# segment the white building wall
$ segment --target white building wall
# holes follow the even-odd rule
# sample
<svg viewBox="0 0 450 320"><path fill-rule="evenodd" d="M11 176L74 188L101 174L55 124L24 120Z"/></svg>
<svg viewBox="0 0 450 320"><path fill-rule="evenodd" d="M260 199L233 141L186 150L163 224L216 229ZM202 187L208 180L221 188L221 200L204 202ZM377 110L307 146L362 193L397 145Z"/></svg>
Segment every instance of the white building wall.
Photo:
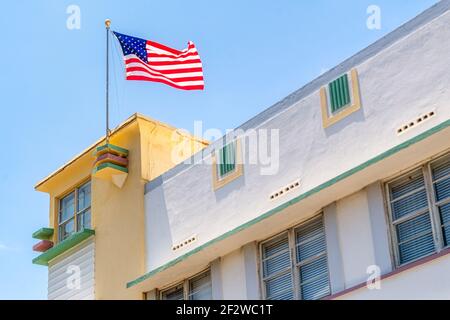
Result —
<svg viewBox="0 0 450 320"><path fill-rule="evenodd" d="M340 251L343 264L345 287L347 288L357 284L367 279L367 275L366 271L368 266L375 264L373 239L371 231L371 225L368 207L367 193L363 190L343 199L337 201L337 225Z"/></svg>
<svg viewBox="0 0 450 320"><path fill-rule="evenodd" d="M245 262L243 253L242 249L238 249L225 256L221 257L220 261L221 265L222 285L222 295L224 300L230 299L243 300L247 299L246 292L246 283Z"/></svg>
<svg viewBox="0 0 450 320"><path fill-rule="evenodd" d="M145 196L146 226L147 271L153 270L211 240L253 219L296 196L304 193L404 142L450 118L450 71L450 40L450 13L448 11L419 27L412 33L406 32L394 43L382 48L374 55L366 54L368 59L353 58L316 80L316 90L284 108L270 118L253 119L249 122L259 128L280 130L280 158L278 174L269 176L261 175L259 165L245 165L243 176L216 191L212 190L212 166L203 164L177 167L157 179L158 183L152 182ZM370 243L370 231L368 214L360 213L368 206L361 195L340 204L341 245L344 249L345 277L347 286L361 279L367 264L374 262L374 253ZM362 103L362 109L326 129L322 128L319 88L355 66L358 71ZM397 135L397 128L422 114L435 110L435 117L401 135ZM271 193L296 179L301 179L300 187L275 201L268 200ZM196 241L182 249L173 251L172 246L194 235L198 237ZM207 159L217 144L204 149L203 153ZM349 263L356 251L362 256L354 263ZM344 230L355 234L344 236ZM288 99L280 104L290 104ZM353 205L361 210L353 210ZM362 229L356 228L360 223ZM428 18L423 16L420 21Z"/></svg>
<svg viewBox="0 0 450 320"><path fill-rule="evenodd" d="M94 288L95 283L94 270L95 244L92 237L60 256L49 262L48 273L48 300L91 300L95 299ZM79 286L76 285L76 278L78 274L78 269L80 278Z"/></svg>
<svg viewBox="0 0 450 320"><path fill-rule="evenodd" d="M381 280L381 290L376 289L370 290L365 287L352 291L336 298L339 299L351 300L354 299L358 300L375 299L405 299L409 300L416 299L437 299L450 300L450 254L444 256L410 269Z"/></svg>

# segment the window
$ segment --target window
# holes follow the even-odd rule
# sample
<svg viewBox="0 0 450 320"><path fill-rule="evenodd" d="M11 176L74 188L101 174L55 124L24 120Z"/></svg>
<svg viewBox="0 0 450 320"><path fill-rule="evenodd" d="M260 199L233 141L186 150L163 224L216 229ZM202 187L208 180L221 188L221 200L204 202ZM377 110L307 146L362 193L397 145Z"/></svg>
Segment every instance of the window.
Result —
<svg viewBox="0 0 450 320"><path fill-rule="evenodd" d="M58 241L64 240L76 231L91 227L91 182L89 181L59 200L58 225Z"/></svg>
<svg viewBox="0 0 450 320"><path fill-rule="evenodd" d="M217 165L218 165L219 177L221 178L225 177L229 173L234 171L236 167L236 144L235 142L231 142L223 147L218 153L219 153L219 161Z"/></svg>
<svg viewBox="0 0 450 320"><path fill-rule="evenodd" d="M348 78L347 74L345 74L330 83L328 88L329 93L330 101L331 112L333 113L337 111L343 107L350 104L351 101L350 94Z"/></svg>
<svg viewBox="0 0 450 320"><path fill-rule="evenodd" d="M265 298L271 300L290 300L295 299L312 300L319 299L330 294L330 289L325 234L323 223L323 216L319 215L295 228L288 231L266 242L261 245L262 271L262 276Z"/></svg>
<svg viewBox="0 0 450 320"><path fill-rule="evenodd" d="M392 227L394 247L397 265L401 265L419 259L435 252L449 245L450 223L450 155L447 155L407 174L402 176L387 184L389 203L390 218ZM433 228L434 224L440 228Z"/></svg>
<svg viewBox="0 0 450 320"><path fill-rule="evenodd" d="M161 291L160 296L160 300L212 300L212 292L210 271L209 270L189 279L188 279L177 285L168 289Z"/></svg>
<svg viewBox="0 0 450 320"><path fill-rule="evenodd" d="M442 232L442 238L443 246L446 247L450 245L450 155L446 155L448 156L442 158L431 164L432 179L434 194L434 199L438 214L440 227L440 231Z"/></svg>

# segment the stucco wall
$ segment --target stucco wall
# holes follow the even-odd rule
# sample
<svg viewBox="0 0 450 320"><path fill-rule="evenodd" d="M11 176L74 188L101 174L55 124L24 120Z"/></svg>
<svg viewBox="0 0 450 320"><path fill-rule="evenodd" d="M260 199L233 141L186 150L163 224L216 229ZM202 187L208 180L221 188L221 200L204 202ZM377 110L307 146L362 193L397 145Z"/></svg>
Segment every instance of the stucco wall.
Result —
<svg viewBox="0 0 450 320"><path fill-rule="evenodd" d="M350 287L366 280L367 276L366 270L368 266L375 264L370 219L369 215L367 193L363 190L337 202L337 224L340 252L343 265L345 287Z"/></svg>
<svg viewBox="0 0 450 320"><path fill-rule="evenodd" d="M246 286L244 258L241 248L227 255L221 258L222 291L223 299L246 299Z"/></svg>
<svg viewBox="0 0 450 320"><path fill-rule="evenodd" d="M381 280L381 285L380 290L374 289L370 290L365 287L359 289L338 297L337 299L403 299L442 299L446 300L450 299L450 275L448 271L450 268L450 255L447 255L424 264L399 273L385 279Z"/></svg>
<svg viewBox="0 0 450 320"><path fill-rule="evenodd" d="M450 15L448 11L423 25L418 23L414 31L402 29L396 33L396 41L387 45L383 41L370 48L371 55L363 52L350 59L313 82L314 90L309 86L303 97L301 92L283 102L278 112L271 110L272 115L258 121L258 116L248 122L254 127L280 130L280 158L279 171L276 175L266 176L260 174L260 166L245 164L243 176L213 192L211 166L202 164L179 166L158 178L147 186L145 194L147 271L152 270L210 240L315 187L401 143L449 119L450 83L450 48L449 35ZM319 91L320 87L354 67L358 70L362 104L362 108L326 130L322 126ZM364 225L365 230L370 234L367 215L360 216L348 207L342 205L342 228L352 228L348 224L354 219ZM372 262L374 253L369 250L362 256L360 266L347 266L346 278L349 283L355 283L361 276L362 265ZM422 114L433 110L437 114L433 118L401 135L397 135L397 128ZM300 179L301 187L276 201L268 200L271 193L296 179ZM197 235L197 241L182 249L173 251L171 246L193 235ZM202 151L207 159L220 141ZM352 244L353 238L341 237L340 241L356 250ZM365 246L370 242L361 234L356 234L351 237L361 237ZM357 201L360 208L367 208L367 204L363 200ZM345 253L345 259L351 259L351 253Z"/></svg>

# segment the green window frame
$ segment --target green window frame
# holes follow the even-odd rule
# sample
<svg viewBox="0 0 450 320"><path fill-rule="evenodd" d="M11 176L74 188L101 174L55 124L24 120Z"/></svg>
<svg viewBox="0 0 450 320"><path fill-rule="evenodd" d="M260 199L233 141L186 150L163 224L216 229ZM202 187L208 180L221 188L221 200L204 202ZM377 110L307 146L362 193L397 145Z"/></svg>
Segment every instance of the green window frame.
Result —
<svg viewBox="0 0 450 320"><path fill-rule="evenodd" d="M219 178L222 178L226 176L232 172L236 169L236 142L234 141L230 143L229 143L222 147L219 151L218 164L217 162L218 168Z"/></svg>
<svg viewBox="0 0 450 320"><path fill-rule="evenodd" d="M348 75L344 74L338 78L333 81L329 83L328 88L329 93L330 101L331 112L334 113L338 111L351 103L350 91L349 86Z"/></svg>
<svg viewBox="0 0 450 320"><path fill-rule="evenodd" d="M75 232L91 228L91 181L88 181L75 189L65 196L59 199L58 217L58 242L63 241Z"/></svg>

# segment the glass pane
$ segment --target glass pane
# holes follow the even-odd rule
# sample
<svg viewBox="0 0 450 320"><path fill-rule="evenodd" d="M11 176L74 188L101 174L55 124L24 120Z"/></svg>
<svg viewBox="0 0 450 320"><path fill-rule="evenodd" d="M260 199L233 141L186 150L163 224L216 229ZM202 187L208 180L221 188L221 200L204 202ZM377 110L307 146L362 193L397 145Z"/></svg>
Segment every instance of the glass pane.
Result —
<svg viewBox="0 0 450 320"><path fill-rule="evenodd" d="M71 219L59 226L59 241L61 241L65 239L71 235L74 231L74 218Z"/></svg>
<svg viewBox="0 0 450 320"><path fill-rule="evenodd" d="M77 212L79 212L88 207L91 205L91 182L89 182L81 186L78 190L78 207Z"/></svg>
<svg viewBox="0 0 450 320"><path fill-rule="evenodd" d="M281 237L275 239L268 242L263 245L263 258L266 258L271 256L284 250L288 250L289 246L287 234L286 234Z"/></svg>
<svg viewBox="0 0 450 320"><path fill-rule="evenodd" d="M441 225L443 225L442 230L443 228L444 245L446 246L450 245L450 202L446 204L439 207L440 218L441 220Z"/></svg>
<svg viewBox="0 0 450 320"><path fill-rule="evenodd" d="M211 300L212 298L212 293L210 273L208 272L207 272L189 281L189 300Z"/></svg>
<svg viewBox="0 0 450 320"><path fill-rule="evenodd" d="M264 277L270 276L270 275L290 267L291 265L290 259L290 255L289 251L285 251L285 252L268 259L264 261L263 265L264 273Z"/></svg>
<svg viewBox="0 0 450 320"><path fill-rule="evenodd" d="M414 190L424 187L424 180L423 175L421 169L410 174L395 181L390 184L390 189L391 201L406 194Z"/></svg>
<svg viewBox="0 0 450 320"><path fill-rule="evenodd" d="M162 292L161 297L162 300L183 300L184 298L183 290L183 286L177 286L177 287L170 289L166 291Z"/></svg>
<svg viewBox="0 0 450 320"><path fill-rule="evenodd" d="M434 184L435 188L435 196L437 201L440 201L450 197L450 177L448 177Z"/></svg>
<svg viewBox="0 0 450 320"><path fill-rule="evenodd" d="M431 232L432 230L430 216L428 212L424 214L402 223L397 225L397 234L398 242L401 243L418 236L419 234Z"/></svg>
<svg viewBox="0 0 450 320"><path fill-rule="evenodd" d="M392 203L393 220L396 220L402 217L407 215L418 211L427 207L428 205L427 197L425 189L422 190L405 197Z"/></svg>
<svg viewBox="0 0 450 320"><path fill-rule="evenodd" d="M322 218L320 215L320 218L315 219L303 225L296 229L296 243L304 242L305 241L324 232Z"/></svg>
<svg viewBox="0 0 450 320"><path fill-rule="evenodd" d="M73 191L72 193L65 197L60 200L59 223L63 222L70 218L73 218L75 213L74 208L74 201L75 195Z"/></svg>
<svg viewBox="0 0 450 320"><path fill-rule="evenodd" d="M325 256L322 257L300 267L300 282L303 283L308 282L317 277L325 274L326 276L328 273L327 260Z"/></svg>
<svg viewBox="0 0 450 320"><path fill-rule="evenodd" d="M330 288L329 283L328 274L323 274L323 275L310 282L307 283L301 286L301 294L302 300L316 300L326 296L330 294Z"/></svg>
<svg viewBox="0 0 450 320"><path fill-rule="evenodd" d="M293 300L292 279L291 274L289 271L288 273L278 276L269 280L265 281L266 289L266 295L267 299L272 300Z"/></svg>
<svg viewBox="0 0 450 320"><path fill-rule="evenodd" d="M86 211L77 215L77 231L79 231L83 229L90 229L91 227L91 213L90 209Z"/></svg>
<svg viewBox="0 0 450 320"><path fill-rule="evenodd" d="M325 234L323 224L322 216L320 216L304 224L295 230L296 238L296 250L297 262L300 262L317 255L322 253L326 251L326 245Z"/></svg>
<svg viewBox="0 0 450 320"><path fill-rule="evenodd" d="M322 234L311 240L298 245L297 248L297 262L300 262L307 259L322 253L326 251L326 245L325 236L322 232Z"/></svg>
<svg viewBox="0 0 450 320"><path fill-rule="evenodd" d="M425 256L435 251L433 237L431 233L429 233L410 241L404 243L399 246L400 258L400 263L405 263Z"/></svg>
<svg viewBox="0 0 450 320"><path fill-rule="evenodd" d="M433 163L432 162L431 168L432 166L432 172L433 180L436 180L450 174L450 155L448 155L441 159Z"/></svg>

